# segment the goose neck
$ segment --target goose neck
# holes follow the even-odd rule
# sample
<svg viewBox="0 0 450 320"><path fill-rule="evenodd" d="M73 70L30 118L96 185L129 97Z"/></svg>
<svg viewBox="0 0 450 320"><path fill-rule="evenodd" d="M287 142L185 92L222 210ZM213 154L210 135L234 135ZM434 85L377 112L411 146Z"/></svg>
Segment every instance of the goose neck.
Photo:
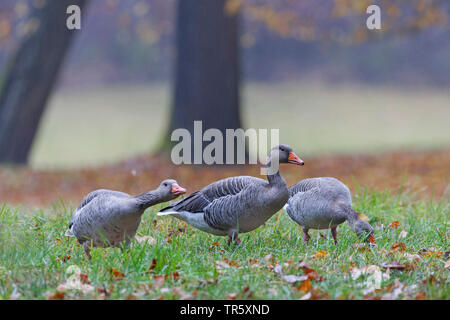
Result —
<svg viewBox="0 0 450 320"><path fill-rule="evenodd" d="M158 192L159 191L154 190L149 192L141 194L135 197L136 200L138 205L141 209L145 209L151 206L162 202L161 197Z"/></svg>

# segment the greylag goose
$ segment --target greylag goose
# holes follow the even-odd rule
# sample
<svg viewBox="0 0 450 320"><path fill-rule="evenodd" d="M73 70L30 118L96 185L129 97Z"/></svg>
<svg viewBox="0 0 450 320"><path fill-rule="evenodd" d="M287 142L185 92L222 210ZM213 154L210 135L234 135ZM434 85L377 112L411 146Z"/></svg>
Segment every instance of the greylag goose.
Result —
<svg viewBox="0 0 450 320"><path fill-rule="evenodd" d="M96 190L88 194L74 212L68 229L65 236L75 236L83 247L87 258L90 259L90 250L91 246L98 247L119 247L122 242L128 247L136 232L141 220L141 216L147 208L156 204L172 200L186 192L184 188L180 187L175 180L169 179L161 182L157 189L142 194L137 196L132 196L126 193L110 190L102 189Z"/></svg>
<svg viewBox="0 0 450 320"><path fill-rule="evenodd" d="M337 179L330 177L320 177L318 178L311 178L302 180L289 188L290 197L287 203L284 207L290 218L302 226L305 241L308 242L310 238L308 231L310 229L326 229L330 228L335 244L337 244L337 226L347 220L353 230L359 236L372 243L376 243L371 225L360 219L357 212L353 211L351 195L347 186Z"/></svg>
<svg viewBox="0 0 450 320"><path fill-rule="evenodd" d="M287 185L280 173L277 165L275 172L269 172L266 180L250 176L240 176L223 179L215 182L192 194L184 199L170 205L159 212L158 216L170 215L186 222L192 226L205 232L221 236L228 236L228 245L233 239L236 244L240 243L237 237L238 233L244 233L252 231L264 223L274 214L281 209L289 197ZM297 157L290 147L286 145L280 145L271 149L269 153L266 168L272 168L272 162L278 159L280 163L287 163L299 165L304 165L303 161Z"/></svg>

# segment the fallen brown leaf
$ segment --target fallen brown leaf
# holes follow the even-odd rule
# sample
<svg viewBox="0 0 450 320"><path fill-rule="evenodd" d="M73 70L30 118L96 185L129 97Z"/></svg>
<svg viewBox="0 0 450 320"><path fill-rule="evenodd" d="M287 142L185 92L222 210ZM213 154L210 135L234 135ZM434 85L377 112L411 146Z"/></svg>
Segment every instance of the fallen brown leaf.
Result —
<svg viewBox="0 0 450 320"><path fill-rule="evenodd" d="M84 284L89 284L90 282L88 278L88 275L86 274L82 274L84 273L80 274L80 281Z"/></svg>
<svg viewBox="0 0 450 320"><path fill-rule="evenodd" d="M329 255L329 253L323 250L319 250L321 251L317 251L314 255L314 258L319 259L323 259L328 257Z"/></svg>
<svg viewBox="0 0 450 320"><path fill-rule="evenodd" d="M220 245L220 242L218 241L214 242L213 242L210 247L211 248L215 247Z"/></svg>
<svg viewBox="0 0 450 320"><path fill-rule="evenodd" d="M398 227L402 224L398 221L395 221L393 222L388 226L392 229L398 228Z"/></svg>
<svg viewBox="0 0 450 320"><path fill-rule="evenodd" d="M414 299L417 300L425 300L426 297L424 293L422 292L418 292L418 293Z"/></svg>
<svg viewBox="0 0 450 320"><path fill-rule="evenodd" d="M388 264L386 263L380 264L380 267L385 269L402 270L412 270L413 268L411 265L407 264L400 264L399 262L395 261L391 262L393 263Z"/></svg>
<svg viewBox="0 0 450 320"><path fill-rule="evenodd" d="M276 264L273 269L272 271L278 274L282 274L282 266L278 264Z"/></svg>
<svg viewBox="0 0 450 320"><path fill-rule="evenodd" d="M296 289L302 291L304 293L306 293L311 290L312 285L311 284L311 280L308 279L304 281L297 287L296 288Z"/></svg>
<svg viewBox="0 0 450 320"><path fill-rule="evenodd" d="M60 291L56 291L56 292L48 296L48 299L51 300L63 300L65 296L65 293Z"/></svg>
<svg viewBox="0 0 450 320"><path fill-rule="evenodd" d="M116 269L111 267L110 272L112 276L113 280L119 280L123 278L124 276L124 274Z"/></svg>
<svg viewBox="0 0 450 320"><path fill-rule="evenodd" d="M398 251L402 252L406 250L406 246L405 244L401 242L399 243L400 242L395 242L394 245L392 245L390 253L393 253Z"/></svg>
<svg viewBox="0 0 450 320"><path fill-rule="evenodd" d="M152 259L152 261L148 269L148 271L150 271L154 269L155 269L156 265L157 265L157 261L156 259Z"/></svg>

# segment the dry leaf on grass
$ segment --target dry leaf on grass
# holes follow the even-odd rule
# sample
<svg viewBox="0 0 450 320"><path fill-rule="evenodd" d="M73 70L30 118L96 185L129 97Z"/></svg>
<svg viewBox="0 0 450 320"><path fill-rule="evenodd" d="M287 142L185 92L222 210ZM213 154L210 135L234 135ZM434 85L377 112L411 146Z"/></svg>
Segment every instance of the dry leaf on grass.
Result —
<svg viewBox="0 0 450 320"><path fill-rule="evenodd" d="M426 297L424 293L420 291L420 293L419 291L414 299L415 300L425 300Z"/></svg>
<svg viewBox="0 0 450 320"><path fill-rule="evenodd" d="M232 300L236 299L237 295L237 293L229 293L228 295L227 293L227 298Z"/></svg>
<svg viewBox="0 0 450 320"><path fill-rule="evenodd" d="M427 249L422 249L417 252L427 258L439 258L445 253L442 251L438 250L434 248L431 248Z"/></svg>
<svg viewBox="0 0 450 320"><path fill-rule="evenodd" d="M281 276L282 272L282 266L278 264L276 264L273 269L272 271L277 274L280 274Z"/></svg>
<svg viewBox="0 0 450 320"><path fill-rule="evenodd" d="M156 259L152 259L152 261L148 269L148 271L150 271L154 269L155 269L156 265L157 265L157 261Z"/></svg>
<svg viewBox="0 0 450 320"><path fill-rule="evenodd" d="M220 242L218 241L214 242L213 242L210 247L211 248L212 248L216 247L220 245Z"/></svg>
<svg viewBox="0 0 450 320"><path fill-rule="evenodd" d="M400 242L395 242L391 247L390 253L399 252L397 251L402 252L406 250L406 246L405 244L401 242L399 243Z"/></svg>
<svg viewBox="0 0 450 320"><path fill-rule="evenodd" d="M56 291L53 293L45 293L44 295L50 300L63 300L65 296L65 293L60 291Z"/></svg>
<svg viewBox="0 0 450 320"><path fill-rule="evenodd" d="M380 267L386 269L401 270L405 270L409 271L413 269L413 266L412 266L408 264L402 264L396 261L391 262L393 263L386 263L380 264Z"/></svg>
<svg viewBox="0 0 450 320"><path fill-rule="evenodd" d="M274 257L273 254L269 254L265 256L264 259L266 261L272 261Z"/></svg>
<svg viewBox="0 0 450 320"><path fill-rule="evenodd" d="M392 229L396 229L397 228L402 224L398 221L395 221L393 222L388 226Z"/></svg>
<svg viewBox="0 0 450 320"><path fill-rule="evenodd" d="M304 274L308 276L308 278L312 280L321 281L325 280L325 278L319 275L317 271L313 269L307 264L303 261L302 260L299 264L299 267L303 270Z"/></svg>
<svg viewBox="0 0 450 320"><path fill-rule="evenodd" d="M384 280L390 279L389 273L387 271L386 273L382 272L379 266L375 265L370 265L360 268L355 267L351 269L351 279L356 280L362 276L366 276L366 278L362 285L366 288L362 291L364 295L366 295L376 290L381 288L381 285Z"/></svg>
<svg viewBox="0 0 450 320"><path fill-rule="evenodd" d="M308 276L306 275L299 276L295 275L284 275L286 276L282 276L282 280L286 282L294 284L294 283L302 281L308 280Z"/></svg>
<svg viewBox="0 0 450 320"><path fill-rule="evenodd" d="M124 276L124 274L116 269L115 268L111 268L110 271L111 276L112 274L112 280L119 280L123 278Z"/></svg>
<svg viewBox="0 0 450 320"><path fill-rule="evenodd" d="M329 253L323 250L319 250L321 251L317 251L314 255L314 258L317 259L324 259L328 257L329 255Z"/></svg>
<svg viewBox="0 0 450 320"><path fill-rule="evenodd" d="M306 293L311 290L312 285L311 284L311 280L307 279L308 280L303 281L300 285L296 287L296 289L303 292L304 293Z"/></svg>
<svg viewBox="0 0 450 320"><path fill-rule="evenodd" d="M406 230L402 230L399 234L399 239L403 239L407 237L406 236L408 235L408 232Z"/></svg>
<svg viewBox="0 0 450 320"><path fill-rule="evenodd" d="M403 255L408 261L412 262L416 262L421 260L423 259L419 256L421 255L415 254L410 254L405 252Z"/></svg>
<svg viewBox="0 0 450 320"><path fill-rule="evenodd" d="M220 270L221 269L226 269L232 267L226 262L221 260L217 260L219 261L216 261L216 268Z"/></svg>
<svg viewBox="0 0 450 320"><path fill-rule="evenodd" d="M301 297L300 300L310 300L329 299L329 297L328 293L319 289L317 289L311 288L308 292Z"/></svg>
<svg viewBox="0 0 450 320"><path fill-rule="evenodd" d="M142 237L141 237L137 235L135 237L136 241L140 243L144 243L147 242L147 244L151 246L156 244L156 240L152 237L147 235Z"/></svg>

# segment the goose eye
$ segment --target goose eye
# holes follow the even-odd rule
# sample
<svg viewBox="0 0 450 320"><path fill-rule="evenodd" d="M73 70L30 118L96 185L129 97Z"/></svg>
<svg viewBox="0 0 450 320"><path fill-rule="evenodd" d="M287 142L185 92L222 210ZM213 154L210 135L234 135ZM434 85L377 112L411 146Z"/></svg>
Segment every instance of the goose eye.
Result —
<svg viewBox="0 0 450 320"><path fill-rule="evenodd" d="M167 186L167 183L164 183L164 186Z"/></svg>

